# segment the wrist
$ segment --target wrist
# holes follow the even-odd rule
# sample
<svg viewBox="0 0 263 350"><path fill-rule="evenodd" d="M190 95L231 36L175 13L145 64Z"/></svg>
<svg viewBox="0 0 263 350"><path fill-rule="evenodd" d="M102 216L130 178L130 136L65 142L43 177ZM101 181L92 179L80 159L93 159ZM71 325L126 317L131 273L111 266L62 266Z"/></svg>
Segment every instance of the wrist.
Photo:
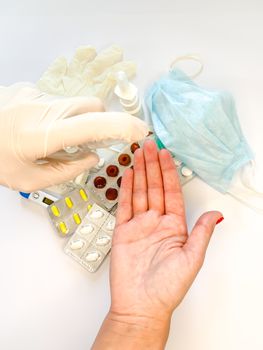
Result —
<svg viewBox="0 0 263 350"><path fill-rule="evenodd" d="M117 313L112 310L110 310L105 319L95 342L93 346L93 350L104 349L125 349L127 350L136 348L135 347L154 350L164 349L169 332L171 316L169 315L159 317L159 314L155 317L142 315L122 314Z"/></svg>

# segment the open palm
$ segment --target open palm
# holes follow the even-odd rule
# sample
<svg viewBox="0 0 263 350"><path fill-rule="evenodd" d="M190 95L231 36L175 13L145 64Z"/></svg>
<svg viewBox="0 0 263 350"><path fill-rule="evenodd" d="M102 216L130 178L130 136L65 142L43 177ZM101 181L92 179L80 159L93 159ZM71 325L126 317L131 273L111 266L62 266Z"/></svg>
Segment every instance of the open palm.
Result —
<svg viewBox="0 0 263 350"><path fill-rule="evenodd" d="M202 265L208 244L216 223L222 220L222 214L216 211L208 212L202 215L197 222L190 235L188 235L183 198L177 172L172 158L167 150L162 150L158 153L157 147L153 141L146 141L143 149L139 149L135 152L134 161L134 169L127 169L122 180L116 226L113 241L111 257L111 312L123 315L134 315L150 317L156 317L156 315L171 314L173 310L180 302L185 295Z"/></svg>

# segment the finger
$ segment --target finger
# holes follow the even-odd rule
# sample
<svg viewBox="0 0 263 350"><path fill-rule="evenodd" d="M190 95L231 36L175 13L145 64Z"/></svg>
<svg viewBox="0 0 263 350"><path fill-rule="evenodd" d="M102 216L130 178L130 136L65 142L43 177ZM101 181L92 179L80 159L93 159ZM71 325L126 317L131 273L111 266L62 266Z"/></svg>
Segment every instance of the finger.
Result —
<svg viewBox="0 0 263 350"><path fill-rule="evenodd" d="M95 59L96 55L97 55L96 50L94 47L90 46L82 46L78 48L77 49L70 63L67 71L67 75L70 77L75 77L80 74L84 71L88 63Z"/></svg>
<svg viewBox="0 0 263 350"><path fill-rule="evenodd" d="M44 73L40 79L37 83L37 87L42 91L49 93L59 94L63 94L64 92L64 88L62 83L62 79L65 74L66 74L68 65L67 64L67 60L63 57L59 57L52 63Z"/></svg>
<svg viewBox="0 0 263 350"><path fill-rule="evenodd" d="M116 216L116 225L120 225L130 220L132 216L133 212L132 211L132 202L133 180L133 170L131 169L126 169L122 177L121 187L120 190L119 195L118 208Z"/></svg>
<svg viewBox="0 0 263 350"><path fill-rule="evenodd" d="M86 80L89 80L101 74L104 70L122 60L123 56L123 52L121 48L117 46L112 46L108 48L107 48L98 54L94 60L91 63L87 64L86 69L84 72L84 76Z"/></svg>
<svg viewBox="0 0 263 350"><path fill-rule="evenodd" d="M124 72L129 80L135 77L136 73L136 65L134 62L130 61L123 61L115 64L107 69L98 76L94 78L94 83L96 84L103 83L107 78L108 77L116 83L116 77L117 73L121 71Z"/></svg>
<svg viewBox="0 0 263 350"><path fill-rule="evenodd" d="M47 122L51 121L56 121L60 119L64 119L84 114L90 112L105 112L104 106L102 102L99 98L95 97L71 97L67 98L64 98L60 100L57 100L46 106L51 109L49 115L46 115L45 120Z"/></svg>
<svg viewBox="0 0 263 350"><path fill-rule="evenodd" d="M85 171L96 165L99 159L96 153L89 153L88 155L80 159L75 161L65 162L51 161L48 163L39 165L35 165L30 168L29 172L26 177L20 179L20 183L18 185L20 190L22 190L26 192L30 192L48 187L68 181L73 179L80 174Z"/></svg>
<svg viewBox="0 0 263 350"><path fill-rule="evenodd" d="M86 131L89 127L88 113L100 113L100 115L104 115L102 112L104 108L100 100L95 97L91 98L75 97L76 98L63 99L50 103L32 103L28 105L26 104L20 106L20 112L25 114L35 115L35 126L33 125L25 128L22 125L22 131L20 135L22 153L27 155L27 159L36 160L50 155L64 148L63 142L67 143L67 140L64 140L64 129L66 129L68 134L74 132L76 135L76 139L78 139L79 129L86 123ZM86 116L84 117L85 123L74 122L74 119L79 117L82 115ZM80 143L70 144L68 145L75 146ZM71 122L66 122L69 118ZM72 117L78 115L74 118ZM72 128L70 132L70 127Z"/></svg>
<svg viewBox="0 0 263 350"><path fill-rule="evenodd" d="M159 157L161 168L162 173L164 190L165 210L165 214L176 214L179 218L185 222L185 215L184 204L179 177L173 160L170 154L167 150L163 149L159 153Z"/></svg>
<svg viewBox="0 0 263 350"><path fill-rule="evenodd" d="M184 247L184 248L192 253L199 267L202 265L208 245L212 235L215 227L217 223L223 216L221 212L217 211L211 211L203 214L197 221Z"/></svg>
<svg viewBox="0 0 263 350"><path fill-rule="evenodd" d="M106 113L89 113L80 115L73 118L67 118L63 120L58 120L49 131L47 143L47 154L51 154L68 146L81 145L81 144L103 142L101 141L112 142L118 140L121 142L125 141L131 143L142 139L146 137L149 131L147 124L141 120L126 113L116 112Z"/></svg>
<svg viewBox="0 0 263 350"><path fill-rule="evenodd" d="M144 157L144 153L142 149L137 149L135 153L134 154L134 166L133 164L134 169L133 190L133 212L135 216L144 212L148 209L147 188L146 174Z"/></svg>
<svg viewBox="0 0 263 350"><path fill-rule="evenodd" d="M163 183L162 176L159 162L158 153L157 147L154 141L149 140L144 143L143 151L144 149L144 154L146 169L147 181L148 201L148 205L149 209L157 210L161 215L164 213L164 204Z"/></svg>
<svg viewBox="0 0 263 350"><path fill-rule="evenodd" d="M136 65L132 62L119 62L105 71L100 75L94 79L94 95L102 99L102 100L106 100L116 85L117 79L117 73L120 71L124 71L126 74L128 79L131 79L135 76L136 72ZM85 93L85 88L81 90L80 95L84 95Z"/></svg>

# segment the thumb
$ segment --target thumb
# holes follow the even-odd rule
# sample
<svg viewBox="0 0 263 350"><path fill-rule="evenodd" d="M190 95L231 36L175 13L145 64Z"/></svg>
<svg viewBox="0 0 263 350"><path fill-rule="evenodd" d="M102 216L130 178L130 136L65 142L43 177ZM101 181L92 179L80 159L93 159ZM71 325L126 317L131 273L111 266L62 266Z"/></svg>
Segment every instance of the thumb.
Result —
<svg viewBox="0 0 263 350"><path fill-rule="evenodd" d="M220 222L224 219L222 213L218 211L210 211L201 215L197 221L185 245L185 249L189 250L200 263L202 265L208 245L214 230L216 224Z"/></svg>
<svg viewBox="0 0 263 350"><path fill-rule="evenodd" d="M59 184L69 181L73 179L80 174L85 171L96 165L99 159L96 153L90 152L82 158L74 161L63 162L54 160L50 160L47 164L35 165L31 170L27 177L26 181L20 186L20 190L24 190L26 192L30 192L48 187Z"/></svg>

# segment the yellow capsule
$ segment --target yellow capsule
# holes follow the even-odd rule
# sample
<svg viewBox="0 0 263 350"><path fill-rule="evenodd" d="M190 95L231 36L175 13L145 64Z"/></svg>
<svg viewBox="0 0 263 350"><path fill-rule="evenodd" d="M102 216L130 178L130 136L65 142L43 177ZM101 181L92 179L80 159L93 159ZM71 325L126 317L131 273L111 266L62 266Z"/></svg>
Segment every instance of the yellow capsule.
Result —
<svg viewBox="0 0 263 350"><path fill-rule="evenodd" d="M88 211L90 211L92 207L92 205L90 203L87 208Z"/></svg>
<svg viewBox="0 0 263 350"><path fill-rule="evenodd" d="M73 218L76 224L79 225L81 223L81 219L78 213L74 213L73 216Z"/></svg>
<svg viewBox="0 0 263 350"><path fill-rule="evenodd" d="M65 202L68 208L72 208L73 207L73 203L70 197L65 197Z"/></svg>
<svg viewBox="0 0 263 350"><path fill-rule="evenodd" d="M58 207L54 205L52 205L51 208L51 210L54 216L59 217L60 216L60 212Z"/></svg>
<svg viewBox="0 0 263 350"><path fill-rule="evenodd" d="M84 189L80 189L79 192L81 197L84 201L88 201L88 196Z"/></svg>
<svg viewBox="0 0 263 350"><path fill-rule="evenodd" d="M61 221L60 223L59 221L59 228L61 232L65 235L68 233L68 229L65 223L66 222Z"/></svg>

